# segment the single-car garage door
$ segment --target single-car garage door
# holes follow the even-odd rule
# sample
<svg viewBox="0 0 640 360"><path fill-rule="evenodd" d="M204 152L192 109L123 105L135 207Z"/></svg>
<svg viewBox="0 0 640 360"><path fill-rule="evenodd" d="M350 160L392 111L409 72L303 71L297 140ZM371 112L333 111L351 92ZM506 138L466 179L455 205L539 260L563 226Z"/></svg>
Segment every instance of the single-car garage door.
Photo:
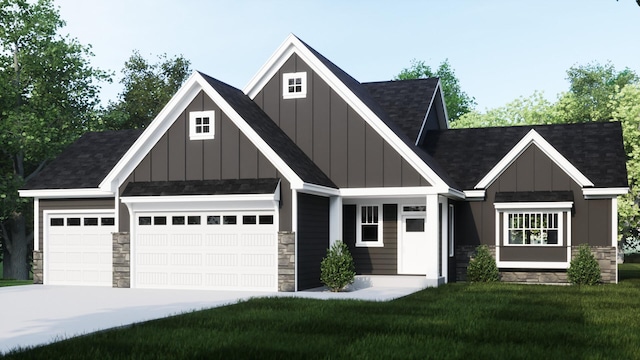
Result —
<svg viewBox="0 0 640 360"><path fill-rule="evenodd" d="M112 286L112 234L115 230L114 213L52 213L45 215L45 229L44 280L45 284L56 285Z"/></svg>
<svg viewBox="0 0 640 360"><path fill-rule="evenodd" d="M273 211L255 211L237 212L180 212L136 213L135 248L133 267L134 275L134 286L140 288L156 288L277 291L277 229Z"/></svg>

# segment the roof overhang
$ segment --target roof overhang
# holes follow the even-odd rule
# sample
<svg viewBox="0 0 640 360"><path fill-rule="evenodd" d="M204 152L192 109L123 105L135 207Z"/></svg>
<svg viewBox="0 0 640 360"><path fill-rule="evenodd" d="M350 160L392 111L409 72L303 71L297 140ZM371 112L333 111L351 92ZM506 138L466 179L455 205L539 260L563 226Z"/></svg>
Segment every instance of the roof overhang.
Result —
<svg viewBox="0 0 640 360"><path fill-rule="evenodd" d="M586 199L611 198L619 196L624 195L628 193L629 189L628 187L614 187L612 188L586 188L582 189L583 195Z"/></svg>
<svg viewBox="0 0 640 360"><path fill-rule="evenodd" d="M18 190L20 197L45 198L105 198L114 197L116 193L96 188L81 188L77 189L52 189L30 190Z"/></svg>

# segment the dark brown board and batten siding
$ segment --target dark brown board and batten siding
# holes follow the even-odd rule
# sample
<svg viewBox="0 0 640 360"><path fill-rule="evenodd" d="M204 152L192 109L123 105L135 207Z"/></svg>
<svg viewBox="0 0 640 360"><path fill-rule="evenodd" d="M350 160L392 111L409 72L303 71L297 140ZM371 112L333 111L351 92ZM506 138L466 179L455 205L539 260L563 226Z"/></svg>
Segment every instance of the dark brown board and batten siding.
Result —
<svg viewBox="0 0 640 360"><path fill-rule="evenodd" d="M288 182L215 103L205 93L201 91L154 146L132 173L132 175L120 188L121 193L129 182L207 180L234 179L281 178L280 231L291 231L291 190ZM208 140L190 140L188 125L189 111L215 110L215 138ZM128 212L125 207L120 218L128 217ZM121 226L119 231L129 231L127 226Z"/></svg>
<svg viewBox="0 0 640 360"><path fill-rule="evenodd" d="M329 198L300 193L297 195L298 205L298 241L298 290L303 290L322 286L320 279L320 265L322 260L326 255L329 244Z"/></svg>
<svg viewBox="0 0 640 360"><path fill-rule="evenodd" d="M485 201L458 202L455 226L456 242L461 245L477 245L482 244L495 245L495 212L494 201L496 192L555 191L573 191L574 201L571 218L571 229L572 245L587 243L593 246L611 246L611 199L605 199L585 200L580 186L535 145L531 145L506 169L486 191ZM566 256L566 247L550 247L538 248L521 246L508 249L505 254L509 260L532 261L563 261ZM564 243L566 246L566 233ZM562 250L565 254L563 259Z"/></svg>
<svg viewBox="0 0 640 360"><path fill-rule="evenodd" d="M383 241L384 247L356 247L356 231L357 221L356 216L357 212L356 205L343 205L343 240L348 246L354 259L357 274L368 275L397 275L397 259L398 255L397 242L397 215L398 209L396 204L383 204Z"/></svg>
<svg viewBox="0 0 640 360"><path fill-rule="evenodd" d="M73 212L82 213L82 210L91 210L96 209L114 212L115 208L115 200L112 198L98 198L94 199L66 199L62 200L48 199L39 199L39 225L38 238L40 249L43 249L43 238L45 221L44 218L44 211L55 210L63 210Z"/></svg>
<svg viewBox="0 0 640 360"><path fill-rule="evenodd" d="M253 99L276 123L335 184L342 188L420 186L429 186L428 182L410 165L325 82L302 60L294 53ZM282 99L282 74L292 72L307 72L307 97L299 99Z"/></svg>

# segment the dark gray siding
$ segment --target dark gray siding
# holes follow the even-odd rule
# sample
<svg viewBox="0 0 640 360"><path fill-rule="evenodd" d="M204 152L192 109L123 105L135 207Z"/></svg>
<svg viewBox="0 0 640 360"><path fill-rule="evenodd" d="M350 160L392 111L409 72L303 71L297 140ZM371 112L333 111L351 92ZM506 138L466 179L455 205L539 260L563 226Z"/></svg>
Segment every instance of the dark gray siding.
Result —
<svg viewBox="0 0 640 360"><path fill-rule="evenodd" d="M321 262L324 257L329 246L329 198L300 193L297 195L298 203L298 290L303 290L322 286L320 279L320 266Z"/></svg>
<svg viewBox="0 0 640 360"><path fill-rule="evenodd" d="M101 209L115 211L115 200L112 198L100 198L96 199L67 199L63 200L53 199L39 199L39 226L38 238L40 249L43 249L44 219L43 212L46 210L66 210L73 211L78 210L81 214L81 210L94 209Z"/></svg>
<svg viewBox="0 0 640 360"><path fill-rule="evenodd" d="M203 180L267 178L282 178L281 189L280 231L291 231L291 202L290 185L267 159L204 92L200 92L136 168L130 177L120 188L121 193L129 182ZM215 110L215 139L189 141L188 119L189 111ZM128 212L125 208L120 217L121 222L120 231L129 231ZM121 220L126 217L126 223Z"/></svg>
<svg viewBox="0 0 640 360"><path fill-rule="evenodd" d="M394 150L334 91L302 60L295 53L253 99L316 164L339 187L424 186L430 185ZM282 99L282 73L307 71L307 97L302 99Z"/></svg>
<svg viewBox="0 0 640 360"><path fill-rule="evenodd" d="M571 241L574 246L583 243L587 243L593 246L610 246L611 222L611 199L585 200L580 186L576 183L546 155L533 144L512 164L508 167L492 185L486 191L485 201L473 201L459 204L457 208L456 235L457 244L464 245L476 245L480 244L495 245L495 214L494 201L496 192L529 191L572 191L574 196L574 205L571 217ZM505 252L506 246L501 251L505 257L501 256L502 260L537 261L564 261L566 257L566 247L546 247L539 249L532 247L512 247Z"/></svg>
<svg viewBox="0 0 640 360"><path fill-rule="evenodd" d="M398 209L396 204L383 204L383 237L384 247L356 247L356 205L343 205L343 240L348 246L354 259L357 274L372 275L397 275L397 215Z"/></svg>

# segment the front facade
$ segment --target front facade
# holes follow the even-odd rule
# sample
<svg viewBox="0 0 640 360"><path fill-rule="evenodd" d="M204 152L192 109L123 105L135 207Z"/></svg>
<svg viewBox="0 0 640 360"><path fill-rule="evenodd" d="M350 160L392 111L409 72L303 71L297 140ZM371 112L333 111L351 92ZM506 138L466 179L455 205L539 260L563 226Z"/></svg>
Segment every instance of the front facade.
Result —
<svg viewBox="0 0 640 360"><path fill-rule="evenodd" d="M290 291L320 287L320 263L332 241L343 240L351 250L358 274L369 281L377 277L409 279L426 287L463 279L470 251L480 244L491 245L505 280L531 279L563 281L574 247L586 241L605 261L614 260L617 240L616 197L627 189L620 130L617 124L583 124L568 128L538 127L517 130L514 143L500 143L477 162L472 157L484 152L480 130L449 130L439 79L360 83L291 34L242 92L202 73L194 73L147 129L85 134L21 190L21 195L35 198L34 278L37 283L149 288ZM558 130L577 138L569 152L550 140ZM585 157L590 142L609 135L610 147ZM604 268L606 281L617 282L617 275ZM608 163L583 166L606 156Z"/></svg>

